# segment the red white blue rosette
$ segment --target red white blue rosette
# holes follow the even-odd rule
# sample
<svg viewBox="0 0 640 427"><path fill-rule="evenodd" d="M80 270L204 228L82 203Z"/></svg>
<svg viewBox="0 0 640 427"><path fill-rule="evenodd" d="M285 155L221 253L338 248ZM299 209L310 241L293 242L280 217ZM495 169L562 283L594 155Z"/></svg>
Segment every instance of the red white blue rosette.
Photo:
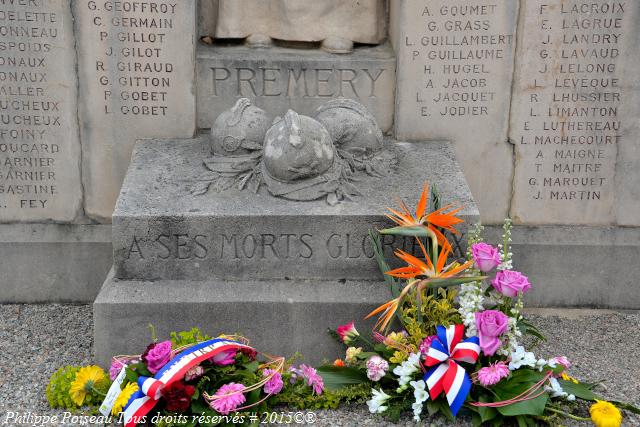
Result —
<svg viewBox="0 0 640 427"><path fill-rule="evenodd" d="M472 384L464 368L460 366L457 362L476 363L480 353L479 339L475 336L463 340L464 332L464 326L459 324L446 327L437 325L437 334L428 350L424 364L429 369L424 376L431 398L435 399L444 391L453 416L456 416L466 399L471 389Z"/></svg>

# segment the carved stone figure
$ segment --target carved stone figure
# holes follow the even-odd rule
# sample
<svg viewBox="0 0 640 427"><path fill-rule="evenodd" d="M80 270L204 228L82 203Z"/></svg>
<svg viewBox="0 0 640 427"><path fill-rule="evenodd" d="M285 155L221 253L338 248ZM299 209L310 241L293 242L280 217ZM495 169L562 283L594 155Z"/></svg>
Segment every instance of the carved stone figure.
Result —
<svg viewBox="0 0 640 427"><path fill-rule="evenodd" d="M346 53L352 51L353 43L380 44L385 36L386 11L385 0L220 0L216 30L216 38L243 38L251 46L258 47L271 45L271 39L305 42L322 42L323 49L335 53Z"/></svg>
<svg viewBox="0 0 640 427"><path fill-rule="evenodd" d="M223 112L217 117L211 129L211 149L214 154L227 155L231 155L248 154L253 151L262 149L264 135L271 125L272 120L265 111L251 104L250 99L243 98L238 100L234 106L229 110Z"/></svg>
<svg viewBox="0 0 640 427"><path fill-rule="evenodd" d="M338 154L353 171L364 171L371 176L383 176L388 174L396 159L390 157L389 152L382 150L384 141L382 132L372 114L361 104L353 100L344 98L339 98L327 102L318 108L315 118L325 126L335 144Z"/></svg>
<svg viewBox="0 0 640 427"><path fill-rule="evenodd" d="M328 132L324 126L314 119L289 110L282 119L276 122L266 134L262 164L262 176L269 192L274 195L294 200L314 200L325 196L330 203L339 201L342 185L342 165L337 156L335 148Z"/></svg>
<svg viewBox="0 0 640 427"><path fill-rule="evenodd" d="M354 154L371 154L380 150L383 145L383 135L372 114L361 104L353 100L344 98L339 98L327 102L318 108L315 118L326 127L338 149L350 152Z"/></svg>
<svg viewBox="0 0 640 427"><path fill-rule="evenodd" d="M351 199L361 193L352 183L356 180L355 173L364 172L372 176L382 176L388 173L394 164L395 158L384 148L382 134L374 119L364 106L354 101L339 99L330 101L319 109L315 119L289 110L283 118L278 118L271 122L267 113L251 104L247 98L239 100L233 108L224 112L215 120L210 137L212 156L203 160L207 171L200 176L190 190L197 195L206 193L211 189L222 191L235 187L241 190L247 188L257 192L263 184L271 195L292 200L305 201L325 198L331 206L345 199Z"/></svg>

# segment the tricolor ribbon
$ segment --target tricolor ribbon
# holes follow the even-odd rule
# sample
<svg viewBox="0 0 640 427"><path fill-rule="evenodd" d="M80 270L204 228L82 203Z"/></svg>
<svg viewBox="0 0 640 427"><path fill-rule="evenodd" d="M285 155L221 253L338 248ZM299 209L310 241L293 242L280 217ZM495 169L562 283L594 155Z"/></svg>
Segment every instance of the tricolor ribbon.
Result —
<svg viewBox="0 0 640 427"><path fill-rule="evenodd" d="M210 358L225 351L243 349L241 348L251 349L250 346L231 340L218 338L196 344L179 353L164 366L153 378L141 376L138 379L139 390L131 396L124 409L125 427L133 427L143 420L145 416L155 405L161 396L163 388L178 380L182 379L189 369Z"/></svg>
<svg viewBox="0 0 640 427"><path fill-rule="evenodd" d="M475 363L479 357L480 349L478 337L474 336L463 340L464 332L464 326L459 324L446 327L437 325L437 334L428 350L424 364L429 368L424 376L431 398L436 399L444 390L452 413L455 417L464 403L471 389L472 384L465 370L457 362Z"/></svg>

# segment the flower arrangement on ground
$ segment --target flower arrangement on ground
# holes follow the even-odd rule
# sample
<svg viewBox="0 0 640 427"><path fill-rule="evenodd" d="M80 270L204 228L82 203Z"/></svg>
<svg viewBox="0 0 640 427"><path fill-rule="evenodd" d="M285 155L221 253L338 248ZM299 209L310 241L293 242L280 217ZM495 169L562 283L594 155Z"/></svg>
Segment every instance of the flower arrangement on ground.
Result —
<svg viewBox="0 0 640 427"><path fill-rule="evenodd" d="M340 401L363 401L368 391L364 386L335 393L326 390L322 375L314 368L303 363L294 364L296 358L289 360L260 353L250 346L244 337L222 335L214 339L203 334L197 327L189 331L171 334L171 340L161 341L153 340L140 355L126 356L114 356L108 374L98 366L77 367L71 366L60 368L52 377L46 392L51 406L72 409L83 407L100 411L104 415L123 422L126 427L146 422L152 425L216 425L227 422L222 416L246 412L265 414L275 405L319 408L336 407Z"/></svg>
<svg viewBox="0 0 640 427"><path fill-rule="evenodd" d="M411 411L416 421L428 415L439 413L451 419L463 413L471 416L475 425L503 425L509 418L521 426L557 423L559 417L589 421L573 414L576 399L591 402L591 419L596 426L620 426L622 418L619 407L638 413L638 408L619 402L606 402L592 391L595 385L578 381L569 375L571 364L565 357L557 355L547 359L538 357L524 346L524 336L529 335L534 339L544 339L536 328L525 320L522 314L524 295L533 287L526 275L512 269L511 238L511 221L505 221L502 243L495 247L482 241L482 226L474 226L468 233L468 249L465 259L452 260L453 247L445 235L458 233L456 226L463 222L457 215L461 208L449 205L440 208L438 195L425 186L413 214L402 201L399 210L390 209L389 217L397 226L379 232L414 238L420 251L417 255L397 249L394 255L406 265L392 269L388 266L378 234L371 233L378 262L391 289L392 299L371 312L367 317L378 316L371 343L358 333L353 322L338 328L335 334L347 347L345 362L334 364L337 376L341 369L360 370L372 386L370 398L367 402L370 412L397 419L403 411ZM435 208L431 213L427 209L430 199Z"/></svg>

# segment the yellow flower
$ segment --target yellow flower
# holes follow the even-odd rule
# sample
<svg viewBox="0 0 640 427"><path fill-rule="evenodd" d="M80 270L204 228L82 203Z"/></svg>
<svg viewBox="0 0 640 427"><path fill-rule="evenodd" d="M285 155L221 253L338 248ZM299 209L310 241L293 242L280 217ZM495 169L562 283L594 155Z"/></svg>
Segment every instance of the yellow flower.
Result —
<svg viewBox="0 0 640 427"><path fill-rule="evenodd" d="M96 386L106 380L107 376L104 370L98 366L94 365L83 367L77 372L75 380L71 384L69 391L70 398L78 407L82 406L87 394L93 391Z"/></svg>
<svg viewBox="0 0 640 427"><path fill-rule="evenodd" d="M359 347L358 348L352 347L348 347L346 351L346 355L345 359L347 363L351 363L356 359L357 355L361 353L363 348Z"/></svg>
<svg viewBox="0 0 640 427"><path fill-rule="evenodd" d="M113 407L111 411L112 415L116 415L120 413L128 402L132 394L135 393L139 389L136 383L130 381L120 393L116 399Z"/></svg>
<svg viewBox="0 0 640 427"><path fill-rule="evenodd" d="M389 359L390 362L395 364L399 364L408 359L408 354L404 352L400 351L395 351L393 356Z"/></svg>
<svg viewBox="0 0 640 427"><path fill-rule="evenodd" d="M576 384L580 383L579 382L576 378L570 376L564 372L563 372L561 376L562 379L566 381L570 381Z"/></svg>
<svg viewBox="0 0 640 427"><path fill-rule="evenodd" d="M596 427L617 427L621 426L622 418L621 412L612 404L610 402L597 400L590 408L590 412L591 418Z"/></svg>

